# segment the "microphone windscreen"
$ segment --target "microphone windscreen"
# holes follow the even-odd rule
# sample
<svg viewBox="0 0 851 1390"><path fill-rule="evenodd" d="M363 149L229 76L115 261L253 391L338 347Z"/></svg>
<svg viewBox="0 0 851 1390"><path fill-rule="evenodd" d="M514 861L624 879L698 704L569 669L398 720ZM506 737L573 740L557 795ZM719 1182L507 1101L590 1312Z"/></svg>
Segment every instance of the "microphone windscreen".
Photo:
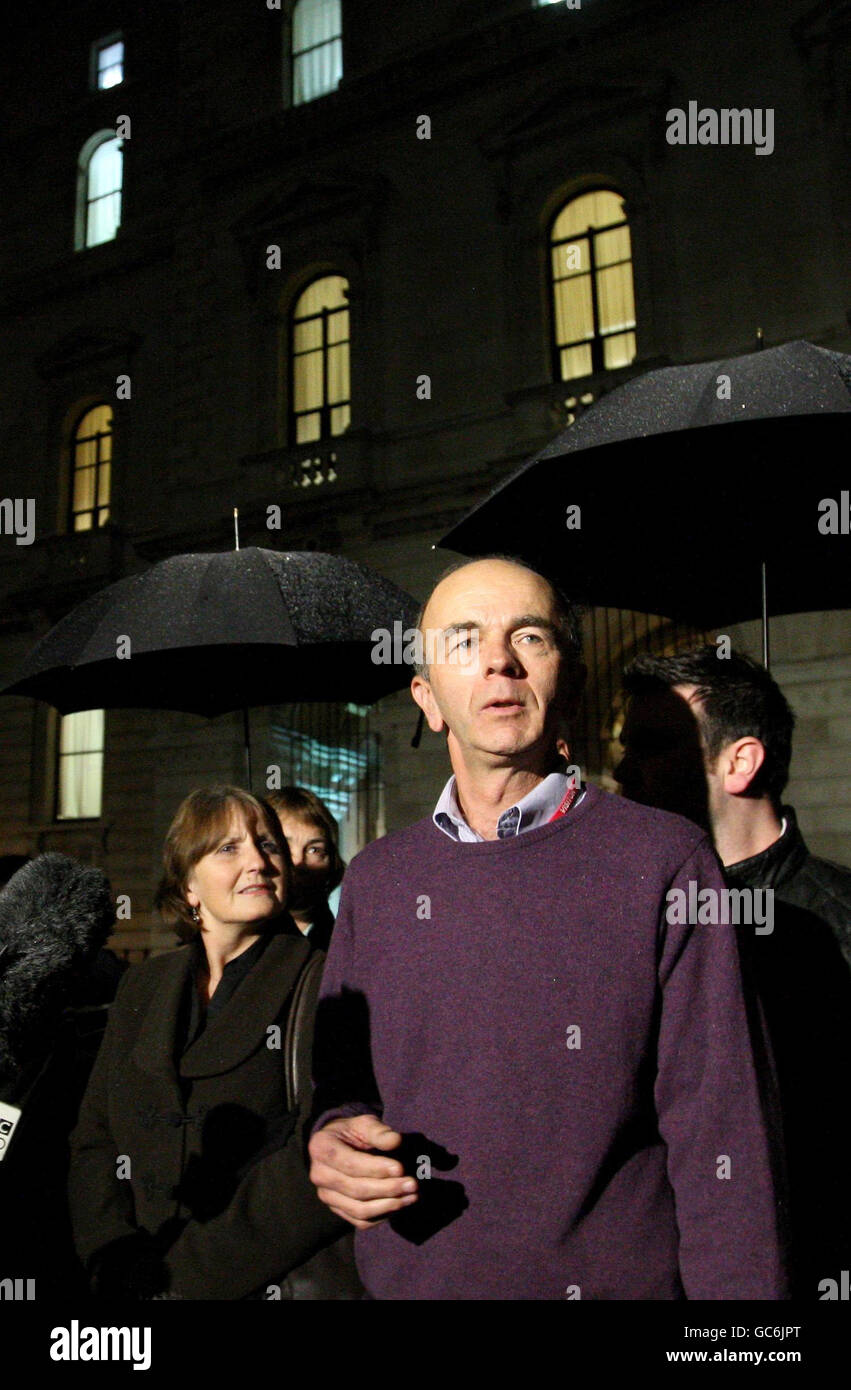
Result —
<svg viewBox="0 0 851 1390"><path fill-rule="evenodd" d="M17 1058L30 1035L47 1024L60 1000L73 968L97 953L109 935L117 914L109 881L101 869L83 865L60 853L45 853L19 868L0 893L0 1067Z"/></svg>

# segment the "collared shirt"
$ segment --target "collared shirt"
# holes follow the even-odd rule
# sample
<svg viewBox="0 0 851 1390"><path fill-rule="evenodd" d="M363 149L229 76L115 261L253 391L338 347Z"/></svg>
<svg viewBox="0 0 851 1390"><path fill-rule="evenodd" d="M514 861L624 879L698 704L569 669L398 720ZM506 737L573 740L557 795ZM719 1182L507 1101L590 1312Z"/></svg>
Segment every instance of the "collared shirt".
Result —
<svg viewBox="0 0 851 1390"><path fill-rule="evenodd" d="M552 819L562 803L569 789L574 786L574 776L559 772L553 772L547 776L530 792L502 812L497 823L497 838L508 838L543 825ZM432 815L436 826L454 840L468 843L481 841L485 838L472 829L464 818L457 799L456 779L453 773L445 785ZM572 804L577 806L586 793L581 788Z"/></svg>

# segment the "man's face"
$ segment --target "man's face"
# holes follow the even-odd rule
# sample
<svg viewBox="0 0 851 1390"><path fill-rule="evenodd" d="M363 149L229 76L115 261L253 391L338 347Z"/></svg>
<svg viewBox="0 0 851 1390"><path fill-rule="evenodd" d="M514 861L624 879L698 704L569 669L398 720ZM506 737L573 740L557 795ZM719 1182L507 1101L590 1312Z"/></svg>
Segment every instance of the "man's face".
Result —
<svg viewBox="0 0 851 1390"><path fill-rule="evenodd" d="M565 700L568 671L557 641L557 613L555 597L546 581L509 561L476 561L450 575L435 589L423 616L423 631L443 658L430 664L428 680L416 675L411 687L433 730L448 727L450 754L478 764L537 767L555 751L560 707ZM431 633L443 634L443 642L429 639Z"/></svg>
<svg viewBox="0 0 851 1390"><path fill-rule="evenodd" d="M703 745L693 703L696 686L677 686L632 696L620 737L625 754L614 773L625 796L640 803L680 814L706 828L709 823L707 772Z"/></svg>

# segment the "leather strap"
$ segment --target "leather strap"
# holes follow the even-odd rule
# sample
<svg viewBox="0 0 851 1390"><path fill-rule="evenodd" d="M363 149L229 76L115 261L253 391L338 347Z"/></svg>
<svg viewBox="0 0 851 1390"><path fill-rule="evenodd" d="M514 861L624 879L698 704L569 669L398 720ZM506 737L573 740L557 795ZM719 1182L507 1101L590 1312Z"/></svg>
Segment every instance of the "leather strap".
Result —
<svg viewBox="0 0 851 1390"><path fill-rule="evenodd" d="M313 1028L306 1029L305 1025L315 1008L325 958L323 953L317 951L311 954L304 966L296 984L287 1020L284 1044L285 1072L288 1110L296 1109L301 1088L310 1080Z"/></svg>

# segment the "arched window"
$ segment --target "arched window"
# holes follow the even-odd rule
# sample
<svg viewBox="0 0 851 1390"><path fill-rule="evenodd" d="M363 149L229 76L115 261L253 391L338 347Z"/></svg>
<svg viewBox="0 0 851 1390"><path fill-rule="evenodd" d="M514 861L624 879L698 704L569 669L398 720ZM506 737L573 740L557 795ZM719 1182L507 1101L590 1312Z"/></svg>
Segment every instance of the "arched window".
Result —
<svg viewBox="0 0 851 1390"><path fill-rule="evenodd" d="M305 103L335 89L341 80L343 60L342 47L342 13L341 0L298 0L292 15L292 105Z"/></svg>
<svg viewBox="0 0 851 1390"><path fill-rule="evenodd" d="M82 149L78 164L78 182L75 245L77 250L95 246L115 238L121 219L123 163L122 140L111 131L104 131L91 138Z"/></svg>
<svg viewBox="0 0 851 1390"><path fill-rule="evenodd" d="M79 421L73 434L71 482L70 529L76 531L96 529L104 524L109 516L111 482L112 410L109 405L99 404L87 410Z"/></svg>
<svg viewBox="0 0 851 1390"><path fill-rule="evenodd" d="M348 428L350 417L349 326L348 281L340 275L327 275L312 281L301 293L293 306L291 324L291 380L290 439L296 445L325 439L342 434Z"/></svg>
<svg viewBox="0 0 851 1390"><path fill-rule="evenodd" d="M630 233L621 196L611 190L598 190L575 197L563 206L552 223L550 246L553 311L553 378L564 381L629 365L636 356L635 312Z"/></svg>

